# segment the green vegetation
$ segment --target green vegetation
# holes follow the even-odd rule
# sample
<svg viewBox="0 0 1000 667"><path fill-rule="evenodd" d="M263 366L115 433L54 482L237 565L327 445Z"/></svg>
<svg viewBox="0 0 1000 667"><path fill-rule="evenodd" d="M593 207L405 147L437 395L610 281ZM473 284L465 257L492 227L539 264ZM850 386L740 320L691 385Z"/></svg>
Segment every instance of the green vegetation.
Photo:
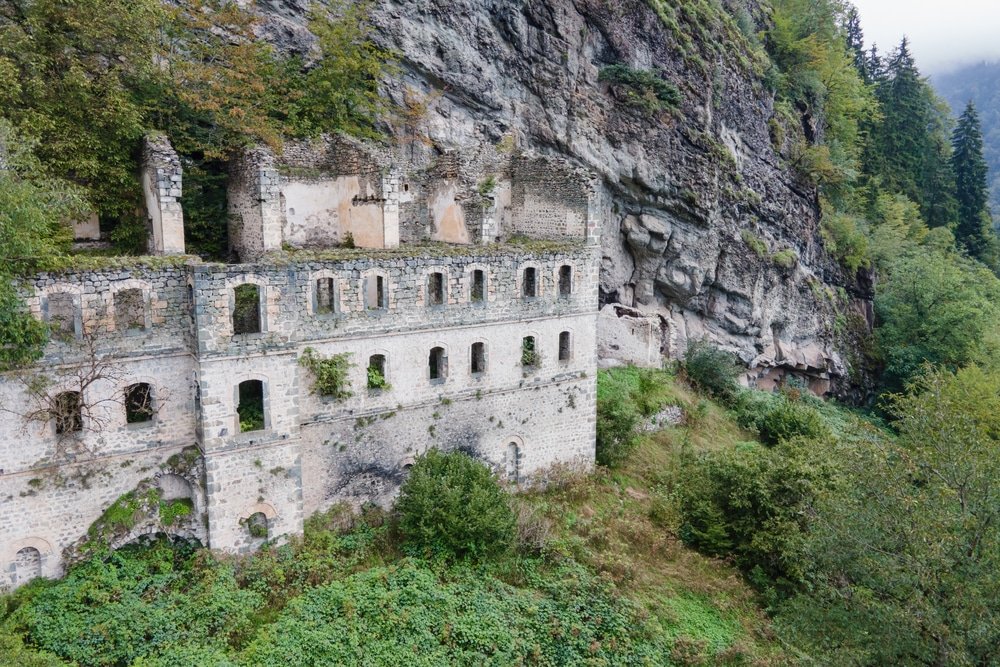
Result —
<svg viewBox="0 0 1000 667"><path fill-rule="evenodd" d="M36 152L46 177L73 181L80 189L85 210L96 211L122 251L141 251L145 241L135 212L141 196L135 165L142 136L152 130L166 131L186 166L184 205L189 224L189 250L211 256L225 256L225 159L242 146L263 143L278 148L283 137L300 137L335 131L374 137L374 125L386 107L376 88L387 68L388 54L371 40L367 3L326 3L311 10L310 28L317 36L321 59L308 69L300 58L279 53L256 35L258 20L251 8L223 0L195 0L170 8L155 0L83 0L71 3L45 0L0 8L0 114L26 138L37 143Z"/></svg>
<svg viewBox="0 0 1000 667"><path fill-rule="evenodd" d="M515 518L506 496L487 467L461 453L442 453L432 450L417 458L401 488L397 506L404 551L415 556L478 560L491 556L502 556L513 542Z"/></svg>
<svg viewBox="0 0 1000 667"><path fill-rule="evenodd" d="M305 347L299 360L299 364L310 371L314 375L313 386L313 392L337 400L341 400L352 397L354 393L350 390L351 384L348 373L353 364L349 361L350 355L346 353L325 357L319 355L313 348ZM369 387L371 382L371 369L369 369Z"/></svg>
<svg viewBox="0 0 1000 667"><path fill-rule="evenodd" d="M609 84L616 98L624 104L639 109L648 114L652 114L672 109L678 106L681 100L679 91L673 84L663 79L658 73L648 70L635 69L623 64L618 63L601 68L598 80Z"/></svg>

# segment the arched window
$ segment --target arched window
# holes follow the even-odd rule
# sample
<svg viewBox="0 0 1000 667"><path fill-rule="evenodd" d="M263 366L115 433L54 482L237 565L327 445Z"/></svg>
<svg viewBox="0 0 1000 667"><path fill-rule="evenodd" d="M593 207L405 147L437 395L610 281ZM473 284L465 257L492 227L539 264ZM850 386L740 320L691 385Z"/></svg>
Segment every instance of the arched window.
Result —
<svg viewBox="0 0 1000 667"><path fill-rule="evenodd" d="M254 334L262 333L261 311L260 288L254 284L247 283L234 287L234 303L232 315L233 330L235 335Z"/></svg>
<svg viewBox="0 0 1000 667"><path fill-rule="evenodd" d="M260 380L247 380L238 385L238 401L237 410L239 426L239 432L246 432L264 430L266 427L263 384Z"/></svg>
<svg viewBox="0 0 1000 667"><path fill-rule="evenodd" d="M524 268L522 279L522 296L525 298L533 298L538 296L538 290L537 269L533 267Z"/></svg>
<svg viewBox="0 0 1000 667"><path fill-rule="evenodd" d="M522 339L521 352L521 363L524 368L537 368L540 364L540 356L536 344L536 340L534 336L527 336Z"/></svg>
<svg viewBox="0 0 1000 667"><path fill-rule="evenodd" d="M125 390L125 401L126 423L133 424L151 422L154 414L152 400L152 387L147 383L136 383L128 386Z"/></svg>
<svg viewBox="0 0 1000 667"><path fill-rule="evenodd" d="M377 393L391 388L387 380L386 369L386 357L381 354L370 355L367 371L367 386L370 393Z"/></svg>
<svg viewBox="0 0 1000 667"><path fill-rule="evenodd" d="M477 269L472 272L472 281L470 291L470 299L472 303L484 303L486 300L486 278L485 271Z"/></svg>
<svg viewBox="0 0 1000 667"><path fill-rule="evenodd" d="M520 482L520 463L521 455L520 448L517 442L511 442L508 443L505 455L505 475L507 480L516 484Z"/></svg>
<svg viewBox="0 0 1000 667"><path fill-rule="evenodd" d="M486 350L485 343L477 342L472 344L470 351L470 370L473 375L480 375L486 372Z"/></svg>
<svg viewBox="0 0 1000 667"><path fill-rule="evenodd" d="M83 431L82 400L80 392L68 391L56 395L52 402L51 415L55 422L56 435L61 435Z"/></svg>
<svg viewBox="0 0 1000 667"><path fill-rule="evenodd" d="M41 576L41 554L37 548L33 547L24 547L16 553L14 566L15 572L15 583L25 583Z"/></svg>
<svg viewBox="0 0 1000 667"><path fill-rule="evenodd" d="M571 358L571 334L567 331L559 333L558 352L558 361L569 361Z"/></svg>
<svg viewBox="0 0 1000 667"><path fill-rule="evenodd" d="M447 358L444 348L440 347L435 347L430 351L429 358L429 377L432 382L444 382L447 376Z"/></svg>
<svg viewBox="0 0 1000 667"><path fill-rule="evenodd" d="M66 292L57 292L48 295L46 318L53 335L57 338L73 338L77 333L77 316L76 299L73 294Z"/></svg>
<svg viewBox="0 0 1000 667"><path fill-rule="evenodd" d="M559 298L565 298L571 296L572 290L572 267L568 265L564 265L560 267L559 274Z"/></svg>
<svg viewBox="0 0 1000 667"><path fill-rule="evenodd" d="M336 301L335 282L333 278L329 277L316 279L315 294L315 313L319 315L335 314L336 310Z"/></svg>
<svg viewBox="0 0 1000 667"><path fill-rule="evenodd" d="M264 540L268 539L269 529L267 516L262 512L256 512L246 519L246 526L250 536L254 540Z"/></svg>
<svg viewBox="0 0 1000 667"><path fill-rule="evenodd" d="M446 300L446 286L444 273L438 272L433 272L429 274L427 289L427 298L426 302L428 306L441 306L445 304Z"/></svg>
<svg viewBox="0 0 1000 667"><path fill-rule="evenodd" d="M136 288L118 290L114 295L114 311L116 330L123 332L142 330L146 329L146 305L143 290Z"/></svg>

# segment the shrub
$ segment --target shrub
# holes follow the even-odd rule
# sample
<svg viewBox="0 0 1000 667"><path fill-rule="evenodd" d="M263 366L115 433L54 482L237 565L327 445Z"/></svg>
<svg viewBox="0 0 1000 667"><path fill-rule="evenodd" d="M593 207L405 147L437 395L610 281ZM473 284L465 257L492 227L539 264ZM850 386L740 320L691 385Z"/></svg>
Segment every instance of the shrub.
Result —
<svg viewBox="0 0 1000 667"><path fill-rule="evenodd" d="M798 257L795 251L790 249L783 249L772 256L772 261L775 265L785 269L792 269L796 264L798 260Z"/></svg>
<svg viewBox="0 0 1000 667"><path fill-rule="evenodd" d="M776 585L780 590L802 579L805 565L798 555L808 515L805 511L826 479L826 469L812 460L812 447L797 439L769 449L756 443L744 443L732 449L712 453L687 462L683 468L678 490L679 505L682 517L680 536L686 543L705 553L717 556L734 555L737 562L759 586Z"/></svg>
<svg viewBox="0 0 1000 667"><path fill-rule="evenodd" d="M737 379L744 369L734 354L716 348L706 341L700 340L689 344L684 361L684 369L688 378L701 389L724 401L731 401L736 395L739 389Z"/></svg>
<svg viewBox="0 0 1000 667"><path fill-rule="evenodd" d="M610 467L616 467L625 461L638 444L638 435L637 428L641 417L634 404L625 396L617 394L597 398L597 435L596 458L598 464Z"/></svg>
<svg viewBox="0 0 1000 667"><path fill-rule="evenodd" d="M312 347L306 347L299 360L300 365L310 370L314 374L313 392L339 400L345 399L354 395L350 390L350 381L346 374L353 365L349 361L349 354L340 354L329 357L324 357L316 353Z"/></svg>
<svg viewBox="0 0 1000 667"><path fill-rule="evenodd" d="M617 99L629 106L640 109L648 113L654 113L677 107L682 99L676 86L660 77L656 72L650 70L636 69L620 63L602 68L599 73L599 81L606 82L611 85Z"/></svg>
<svg viewBox="0 0 1000 667"><path fill-rule="evenodd" d="M746 245L760 258L768 257L769 249L766 243L752 232L745 229L741 231L741 238Z"/></svg>
<svg viewBox="0 0 1000 667"><path fill-rule="evenodd" d="M847 214L835 212L824 215L821 221L821 235L830 253L834 255L845 268L855 274L860 268L870 268L871 262L868 238L859 225L863 224L856 218Z"/></svg>
<svg viewBox="0 0 1000 667"><path fill-rule="evenodd" d="M793 400L786 394L769 394L752 390L740 393L735 406L738 424L743 428L757 432L762 442L772 445L798 437L810 439L819 439L830 434L818 410L799 400Z"/></svg>
<svg viewBox="0 0 1000 667"><path fill-rule="evenodd" d="M443 453L434 449L417 458L402 488L396 506L399 515L399 528L404 540L404 550L411 554L423 556L440 556L450 559L479 559L508 552L512 545L515 533L515 518L507 495L501 488L492 472L483 464L460 452Z"/></svg>

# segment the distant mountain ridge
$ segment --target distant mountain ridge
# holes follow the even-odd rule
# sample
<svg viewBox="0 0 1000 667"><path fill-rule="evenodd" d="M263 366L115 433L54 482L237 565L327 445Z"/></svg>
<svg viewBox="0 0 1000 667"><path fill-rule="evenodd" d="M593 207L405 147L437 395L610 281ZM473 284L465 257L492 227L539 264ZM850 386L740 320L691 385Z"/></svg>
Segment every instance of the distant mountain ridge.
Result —
<svg viewBox="0 0 1000 667"><path fill-rule="evenodd" d="M945 75L933 77L931 81L936 90L950 105L956 116L961 113L970 98L975 104L981 119L984 144L984 156L990 168L989 180L991 195L991 206L995 220L1000 220L1000 62L985 62L967 66Z"/></svg>

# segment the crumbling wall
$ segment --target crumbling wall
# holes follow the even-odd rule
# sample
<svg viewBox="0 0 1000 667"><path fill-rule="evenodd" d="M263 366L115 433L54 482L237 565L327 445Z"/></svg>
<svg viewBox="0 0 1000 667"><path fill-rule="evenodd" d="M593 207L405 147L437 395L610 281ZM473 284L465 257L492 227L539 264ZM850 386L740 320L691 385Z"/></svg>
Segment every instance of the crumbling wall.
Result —
<svg viewBox="0 0 1000 667"><path fill-rule="evenodd" d="M145 199L149 232L149 254L154 255L183 254L185 250L183 219L183 211L179 200L182 194L182 170L179 157L166 136L161 134L151 134L144 138L141 180Z"/></svg>

